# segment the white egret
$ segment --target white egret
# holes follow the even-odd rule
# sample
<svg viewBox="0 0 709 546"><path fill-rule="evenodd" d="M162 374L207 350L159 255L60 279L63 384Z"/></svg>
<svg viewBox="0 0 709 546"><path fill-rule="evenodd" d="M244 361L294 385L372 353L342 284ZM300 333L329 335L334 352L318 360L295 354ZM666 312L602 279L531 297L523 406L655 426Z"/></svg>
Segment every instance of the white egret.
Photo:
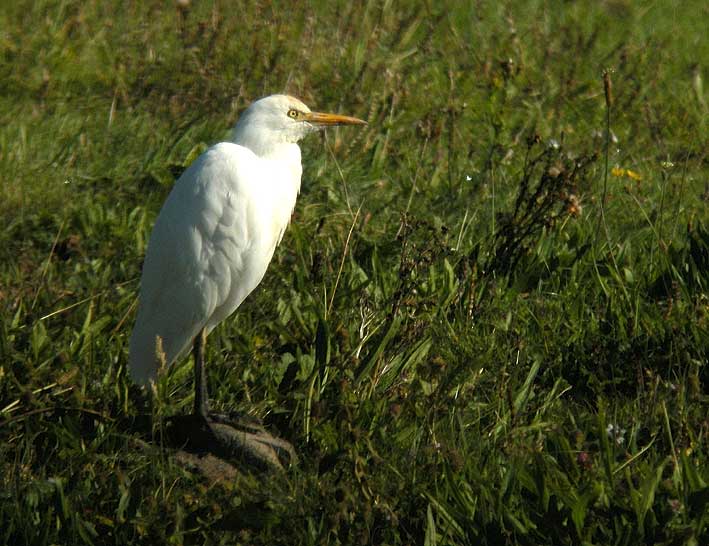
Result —
<svg viewBox="0 0 709 546"><path fill-rule="evenodd" d="M232 132L232 141L216 144L203 153L179 178L160 211L150 238L142 272L137 320L130 341L129 368L133 379L140 384L148 384L156 379L159 361L156 352L156 341L160 338L166 362L169 366L192 347L195 361L195 385L194 415L211 424L208 407L204 353L206 335L219 323L231 315L261 281L288 224L300 189L302 168L299 141L309 133L328 126L366 124L355 117L313 112L299 100L287 95L272 95L252 103L241 116Z"/></svg>

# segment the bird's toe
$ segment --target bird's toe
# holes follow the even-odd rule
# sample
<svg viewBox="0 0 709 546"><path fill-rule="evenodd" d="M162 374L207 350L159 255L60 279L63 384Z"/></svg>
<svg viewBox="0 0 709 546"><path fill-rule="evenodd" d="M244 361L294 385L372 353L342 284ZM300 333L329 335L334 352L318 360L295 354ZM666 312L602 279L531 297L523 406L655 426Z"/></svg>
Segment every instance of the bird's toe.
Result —
<svg viewBox="0 0 709 546"><path fill-rule="evenodd" d="M189 451L213 454L224 459L242 463L266 471L283 470L284 466L288 466L297 462L295 451L290 443L269 433L258 420L249 416L211 414L206 418L199 415L174 416L170 422L169 433L173 443Z"/></svg>

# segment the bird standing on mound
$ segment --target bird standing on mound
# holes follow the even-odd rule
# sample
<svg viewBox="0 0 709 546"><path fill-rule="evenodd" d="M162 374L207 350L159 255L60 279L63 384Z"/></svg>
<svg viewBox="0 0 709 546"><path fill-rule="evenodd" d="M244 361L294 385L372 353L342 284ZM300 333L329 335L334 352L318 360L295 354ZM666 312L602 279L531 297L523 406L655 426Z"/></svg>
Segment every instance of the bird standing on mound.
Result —
<svg viewBox="0 0 709 546"><path fill-rule="evenodd" d="M216 325L231 315L261 281L288 224L300 189L302 169L299 141L308 134L328 126L367 124L353 117L313 112L299 100L287 95L272 95L253 102L241 116L232 133L232 142L223 142L210 147L179 178L159 213L150 238L142 272L138 315L130 342L129 367L133 379L141 385L156 380L159 362L157 346L160 339L165 362L168 366L193 347L195 374L194 414L190 423L197 426L202 437L198 442L212 442L216 452L240 454L265 466L279 466L276 452L293 451L289 444L271 436L253 423L238 431L224 416L210 415L208 406L204 351L206 336Z"/></svg>

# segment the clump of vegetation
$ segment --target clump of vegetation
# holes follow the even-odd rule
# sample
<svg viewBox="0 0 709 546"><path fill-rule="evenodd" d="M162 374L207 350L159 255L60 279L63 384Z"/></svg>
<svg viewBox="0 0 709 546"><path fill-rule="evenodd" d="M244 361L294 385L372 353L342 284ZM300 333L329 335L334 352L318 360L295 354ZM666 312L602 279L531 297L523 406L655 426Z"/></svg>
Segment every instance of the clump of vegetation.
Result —
<svg viewBox="0 0 709 546"><path fill-rule="evenodd" d="M537 154L532 148L541 138L536 134L528 140L527 155L514 204L510 212L500 213L489 256L482 271L504 275L509 275L518 269L520 261L530 253L532 245L536 245L544 231L553 230L557 223L581 215L582 209L578 195L580 184L590 185L588 172L595 159L594 155L575 158L558 151L559 145L555 140Z"/></svg>

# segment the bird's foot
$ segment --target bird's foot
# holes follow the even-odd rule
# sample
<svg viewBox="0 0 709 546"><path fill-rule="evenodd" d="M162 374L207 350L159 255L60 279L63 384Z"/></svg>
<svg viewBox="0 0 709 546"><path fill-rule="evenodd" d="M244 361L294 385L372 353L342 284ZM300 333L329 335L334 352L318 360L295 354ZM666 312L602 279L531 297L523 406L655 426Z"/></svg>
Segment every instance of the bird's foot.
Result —
<svg viewBox="0 0 709 546"><path fill-rule="evenodd" d="M270 434L257 418L240 414L225 415L221 414L210 414L206 417L194 414L190 415L176 416L171 419L170 433L173 441L192 451L207 452L227 460L237 460L264 470L282 470L284 466L297 462L295 451L290 443Z"/></svg>

